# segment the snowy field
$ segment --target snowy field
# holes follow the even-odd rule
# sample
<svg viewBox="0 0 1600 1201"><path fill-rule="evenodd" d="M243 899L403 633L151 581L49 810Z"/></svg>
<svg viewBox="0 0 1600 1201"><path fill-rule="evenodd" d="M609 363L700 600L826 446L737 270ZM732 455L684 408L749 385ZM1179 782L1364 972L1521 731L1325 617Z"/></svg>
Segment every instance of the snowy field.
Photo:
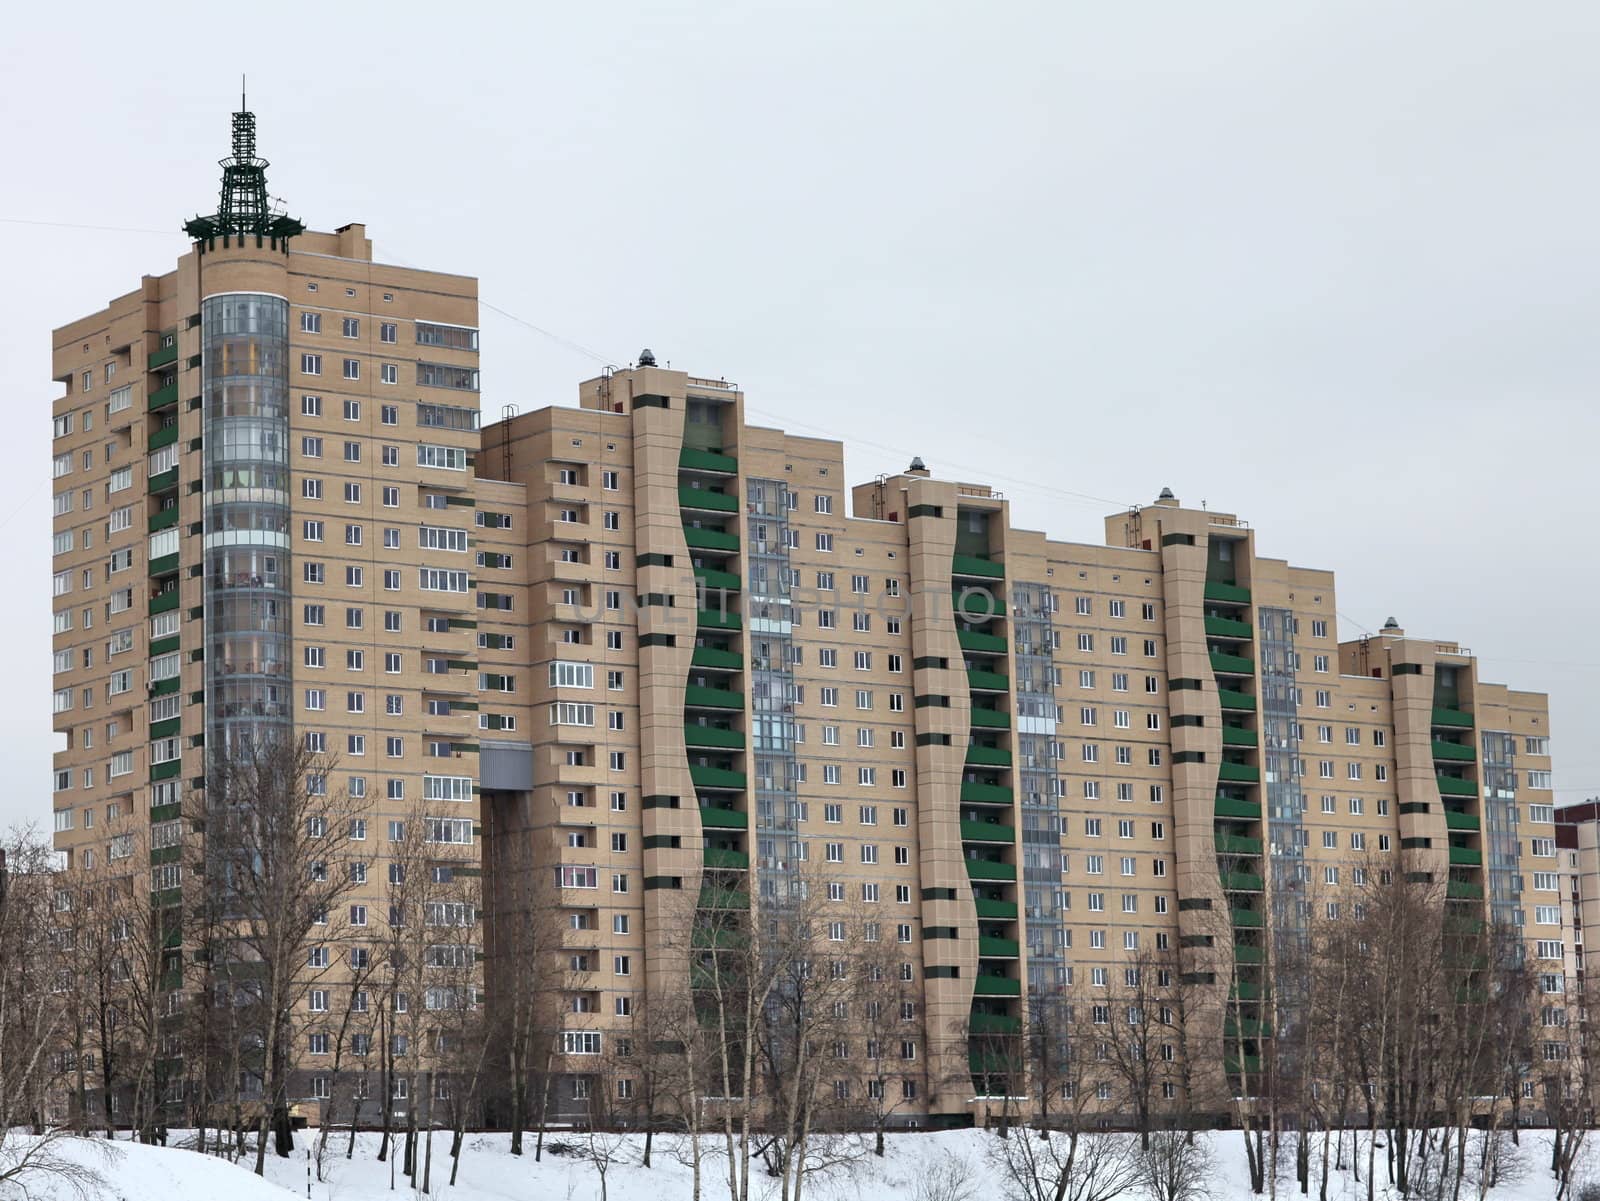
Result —
<svg viewBox="0 0 1600 1201"><path fill-rule="evenodd" d="M469 1135L455 1188L449 1186L448 1136L434 1138L431 1195L455 1201L677 1201L693 1197L692 1175L675 1138L656 1138L653 1168L639 1166L640 1138L616 1137L607 1142L615 1151L603 1188L582 1136L548 1135L543 1163L533 1162L531 1135L524 1157L510 1156L508 1135ZM32 1176L22 1185L0 1185L0 1199L30 1201L277 1201L307 1196L307 1150L316 1134L299 1133L293 1159L268 1158L265 1182L251 1174L252 1157L239 1164L181 1149L77 1139L56 1143L57 1153L98 1175L99 1182L84 1186L60 1176ZM803 1196L811 1201L996 1201L1024 1198L996 1158L997 1135L969 1131L890 1135L883 1160L870 1154L870 1142L825 1175L807 1177ZM344 1159L344 1135L329 1144L323 1181L311 1180L309 1196L316 1201L374 1201L414 1193L414 1186L389 1164L376 1161L377 1136L361 1135L352 1160ZM1497 1201L1552 1201L1556 1186L1548 1171L1549 1136L1542 1131L1524 1131L1511 1168L1487 1195ZM1244 1201L1252 1196L1240 1134L1207 1134L1214 1162L1205 1190L1210 1201ZM708 1138L702 1192L705 1201L728 1198L724 1161ZM1330 1174L1328 1196L1339 1201L1365 1201L1367 1187L1346 1171ZM1586 1181L1600 1181L1600 1133L1574 1175L1574 1196ZM761 1174L759 1162L752 1162L752 1201L778 1197L778 1182ZM1276 1195L1286 1199L1299 1196L1289 1161L1285 1163ZM1476 1201L1480 1191L1470 1173L1461 1190L1461 1201ZM1311 1198L1318 1194L1319 1147L1313 1159ZM1120 1192L1130 1201L1148 1201L1143 1189ZM1389 1189L1380 1188L1377 1195L1393 1201ZM1383 1180L1383 1153L1379 1151L1379 1179ZM956 1191L929 1186L956 1183ZM550 1142L566 1145L552 1155Z"/></svg>

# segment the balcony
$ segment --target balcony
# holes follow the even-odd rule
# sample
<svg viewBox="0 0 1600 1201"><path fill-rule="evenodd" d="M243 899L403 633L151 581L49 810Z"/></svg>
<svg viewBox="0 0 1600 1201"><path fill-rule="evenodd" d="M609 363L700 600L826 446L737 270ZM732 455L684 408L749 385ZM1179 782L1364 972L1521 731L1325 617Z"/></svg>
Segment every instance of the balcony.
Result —
<svg viewBox="0 0 1600 1201"><path fill-rule="evenodd" d="M1450 707L1434 707L1432 711L1432 725L1436 727L1467 728L1472 728L1474 724L1474 718L1470 712Z"/></svg>
<svg viewBox="0 0 1600 1201"><path fill-rule="evenodd" d="M1474 747L1470 744L1461 744L1435 739L1432 743L1432 756L1435 761L1450 761L1473 762L1477 759Z"/></svg>
<svg viewBox="0 0 1600 1201"><path fill-rule="evenodd" d="M691 764L689 770L691 778L697 789L725 791L741 791L747 787L747 778L744 772L730 769Z"/></svg>
<svg viewBox="0 0 1600 1201"><path fill-rule="evenodd" d="M1476 815L1447 809L1444 814L1447 829L1466 832L1478 832L1481 828L1480 819Z"/></svg>
<svg viewBox="0 0 1600 1201"><path fill-rule="evenodd" d="M1005 692L1009 690L1009 679L1006 675L990 671L973 669L966 672L970 688L974 691L985 692Z"/></svg>
<svg viewBox="0 0 1600 1201"><path fill-rule="evenodd" d="M1012 752L1001 748L972 745L968 747L965 760L967 764L1010 768L1012 762Z"/></svg>
<svg viewBox="0 0 1600 1201"><path fill-rule="evenodd" d="M1211 652L1209 658L1214 672L1225 675L1253 676L1255 671L1254 662L1248 657L1218 652Z"/></svg>
<svg viewBox="0 0 1600 1201"><path fill-rule="evenodd" d="M1014 920L1018 914L1018 907L1016 902L978 898L974 900L977 916L982 919L997 919Z"/></svg>
<svg viewBox="0 0 1600 1201"><path fill-rule="evenodd" d="M955 554L952 563L952 575L958 577L976 577L996 579L1004 579L1004 565L978 556Z"/></svg>
<svg viewBox="0 0 1600 1201"><path fill-rule="evenodd" d="M979 958L1009 958L1014 959L1020 956L1019 940L990 936L979 936Z"/></svg>
<svg viewBox="0 0 1600 1201"><path fill-rule="evenodd" d="M1226 618L1207 616L1204 620L1204 631L1207 636L1248 640L1252 638L1253 630L1249 623Z"/></svg>
<svg viewBox="0 0 1600 1201"><path fill-rule="evenodd" d="M1005 996L1016 997L1021 995L1021 981L1007 977L984 974L974 978L974 996Z"/></svg>
<svg viewBox="0 0 1600 1201"><path fill-rule="evenodd" d="M1009 807L1013 801L1012 790L1007 786L964 781L960 784L959 799L963 802L1004 805Z"/></svg>
<svg viewBox="0 0 1600 1201"><path fill-rule="evenodd" d="M173 444L177 441L179 431L177 425L173 424L158 430L150 435L146 444L147 451L157 450Z"/></svg>
<svg viewBox="0 0 1600 1201"><path fill-rule="evenodd" d="M1229 990L1229 1000L1239 1000L1250 1001L1259 1000L1261 996L1261 988L1259 984L1243 981L1238 981Z"/></svg>
<svg viewBox="0 0 1600 1201"><path fill-rule="evenodd" d="M1007 641L1003 636L987 634L976 631L957 630L958 645L964 650L989 654L1006 654L1008 649Z"/></svg>
<svg viewBox="0 0 1600 1201"><path fill-rule="evenodd" d="M147 361L147 370L154 371L175 362L178 357L178 348L175 341L172 345L162 347L148 354Z"/></svg>
<svg viewBox="0 0 1600 1201"><path fill-rule="evenodd" d="M1011 718L1009 712L1002 710L984 708L976 705L971 708L970 715L970 726L980 728L1009 729L1011 725Z"/></svg>
<svg viewBox="0 0 1600 1201"><path fill-rule="evenodd" d="M743 931L733 928L695 927L692 932L691 940L694 947L730 949L744 946L746 939ZM704 974L706 970L699 965L695 965ZM708 987L710 982L708 975L705 982Z"/></svg>
<svg viewBox="0 0 1600 1201"><path fill-rule="evenodd" d="M1437 780L1439 791L1443 796L1458 796L1475 798L1479 795L1477 782L1444 775L1438 775Z"/></svg>
<svg viewBox="0 0 1600 1201"><path fill-rule="evenodd" d="M1264 948L1260 947L1235 943L1234 948L1234 959L1236 963L1245 964L1261 964L1265 962L1266 957Z"/></svg>
<svg viewBox="0 0 1600 1201"><path fill-rule="evenodd" d="M710 451L685 447L680 450L679 469L732 475L737 473L737 460L732 456Z"/></svg>
<svg viewBox="0 0 1600 1201"><path fill-rule="evenodd" d="M1214 812L1216 817L1255 821L1259 821L1261 817L1260 803L1221 796L1217 796L1214 803Z"/></svg>
<svg viewBox="0 0 1600 1201"><path fill-rule="evenodd" d="M1254 873L1234 871L1220 873L1221 885L1225 891L1259 892L1263 890L1263 880L1261 876Z"/></svg>
<svg viewBox="0 0 1600 1201"><path fill-rule="evenodd" d="M155 411L177 403L178 399L178 385L174 383L150 393L147 406L148 411Z"/></svg>
<svg viewBox="0 0 1600 1201"><path fill-rule="evenodd" d="M743 666L743 655L735 650L725 650L717 648L696 646L692 652L691 664L696 667L720 670L740 670Z"/></svg>
<svg viewBox="0 0 1600 1201"><path fill-rule="evenodd" d="M1218 699L1220 707L1226 711L1240 711L1253 712L1256 708L1256 697L1234 690L1218 688Z"/></svg>
<svg viewBox="0 0 1600 1201"><path fill-rule="evenodd" d="M152 475L148 478L147 489L149 493L158 493L177 486L178 480L178 467L172 467Z"/></svg>
<svg viewBox="0 0 1600 1201"><path fill-rule="evenodd" d="M697 611L696 623L698 628L725 630L738 630L742 628L742 619L740 613L734 610L721 611L701 609Z"/></svg>
<svg viewBox="0 0 1600 1201"><path fill-rule="evenodd" d="M1485 891L1481 885L1452 880L1447 882L1446 889L1446 895L1448 899L1459 900L1482 900Z"/></svg>
<svg viewBox="0 0 1600 1201"><path fill-rule="evenodd" d="M178 609L179 599L178 589L173 589L155 596L150 600L148 610L149 616Z"/></svg>
<svg viewBox="0 0 1600 1201"><path fill-rule="evenodd" d="M1218 777L1220 781L1246 783L1258 783L1260 778L1260 769L1254 766L1226 761L1218 763Z"/></svg>
<svg viewBox="0 0 1600 1201"><path fill-rule="evenodd" d="M1474 849L1452 845L1449 849L1449 863L1453 866L1482 866L1482 852Z"/></svg>
<svg viewBox="0 0 1600 1201"><path fill-rule="evenodd" d="M970 1035L1016 1034L1021 1032L1021 1018L1007 1015L974 1012L969 1016L968 1031Z"/></svg>
<svg viewBox="0 0 1600 1201"><path fill-rule="evenodd" d="M699 585L707 592L737 592L741 590L741 579L736 573L710 568L694 567L694 576Z"/></svg>
<svg viewBox="0 0 1600 1201"><path fill-rule="evenodd" d="M733 870L747 870L749 866L749 857L747 853L723 848L708 847L703 849L703 863L705 867L710 868Z"/></svg>
<svg viewBox="0 0 1600 1201"><path fill-rule="evenodd" d="M740 548L738 535L710 529L687 526L683 530L687 546L693 549L735 552Z"/></svg>
<svg viewBox="0 0 1600 1201"><path fill-rule="evenodd" d="M1205 600L1231 604L1249 604L1251 597L1249 589L1221 582L1208 582L1204 585L1203 596Z"/></svg>
<svg viewBox="0 0 1600 1201"><path fill-rule="evenodd" d="M722 910L747 909L749 901L748 894L735 889L701 888L698 899L698 906L703 909Z"/></svg>
<svg viewBox="0 0 1600 1201"><path fill-rule="evenodd" d="M961 820L960 825L961 839L965 842L1013 844L1015 840L1015 831L1013 826L983 821Z"/></svg>
<svg viewBox="0 0 1600 1201"><path fill-rule="evenodd" d="M748 829L748 814L742 811L712 806L707 806L700 809L702 828L744 830Z"/></svg>
<svg viewBox="0 0 1600 1201"><path fill-rule="evenodd" d="M1015 864L968 858L964 861L969 879L975 880L1012 882L1016 880L1016 868Z"/></svg>
<svg viewBox="0 0 1600 1201"><path fill-rule="evenodd" d="M1221 731L1222 736L1221 741L1224 746L1255 747L1259 746L1259 736L1257 731L1229 726L1222 726Z"/></svg>
<svg viewBox="0 0 1600 1201"><path fill-rule="evenodd" d="M1214 839L1216 854L1260 856L1264 844L1261 839L1241 835L1217 834Z"/></svg>
<svg viewBox="0 0 1600 1201"><path fill-rule="evenodd" d="M149 561L147 571L148 576L154 577L175 572L179 569L180 564L179 560L180 556L176 551L169 554L157 557Z"/></svg>
<svg viewBox="0 0 1600 1201"><path fill-rule="evenodd" d="M1242 1061L1235 1057L1227 1057L1224 1064L1226 1072L1231 1075L1240 1075L1242 1066L1243 1073L1247 1075L1259 1075L1262 1070L1262 1058L1258 1055L1245 1055Z"/></svg>
<svg viewBox="0 0 1600 1201"><path fill-rule="evenodd" d="M953 598L953 612L956 619L971 622L982 623L1004 615L1005 605L990 594L979 591L968 592L964 590Z"/></svg>
<svg viewBox="0 0 1600 1201"><path fill-rule="evenodd" d="M725 689L694 685L687 685L685 689L685 707L694 708L711 708L744 710L744 697L741 692Z"/></svg>
<svg viewBox="0 0 1600 1201"><path fill-rule="evenodd" d="M678 489L680 508L686 510L731 513L738 512L740 507L737 497L703 488L695 488L681 485Z"/></svg>
<svg viewBox="0 0 1600 1201"><path fill-rule="evenodd" d="M152 533L173 527L178 523L179 515L179 509L177 505L173 505L166 508L159 510L153 515L149 517L147 524L148 532Z"/></svg>
<svg viewBox="0 0 1600 1201"><path fill-rule="evenodd" d="M1263 926L1263 914L1258 910L1235 908L1230 911L1231 917L1231 924L1236 928L1259 928Z"/></svg>
<svg viewBox="0 0 1600 1201"><path fill-rule="evenodd" d="M685 726L684 733L686 746L734 749L743 749L746 745L744 732L713 726L690 724Z"/></svg>

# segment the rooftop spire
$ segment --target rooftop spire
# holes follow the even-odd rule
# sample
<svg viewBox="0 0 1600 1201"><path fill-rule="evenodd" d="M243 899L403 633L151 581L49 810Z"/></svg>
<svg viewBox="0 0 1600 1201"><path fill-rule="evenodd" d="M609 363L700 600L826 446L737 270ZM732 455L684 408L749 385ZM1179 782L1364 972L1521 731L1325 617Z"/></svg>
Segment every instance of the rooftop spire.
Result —
<svg viewBox="0 0 1600 1201"><path fill-rule="evenodd" d="M209 240L218 236L254 234L279 239L303 232L305 226L300 221L272 211L267 195L265 170L269 163L255 154L255 114L246 109L245 79L241 76L241 108L232 115L232 156L218 161L223 170L218 210L214 216L193 218L184 225L185 231L196 240Z"/></svg>

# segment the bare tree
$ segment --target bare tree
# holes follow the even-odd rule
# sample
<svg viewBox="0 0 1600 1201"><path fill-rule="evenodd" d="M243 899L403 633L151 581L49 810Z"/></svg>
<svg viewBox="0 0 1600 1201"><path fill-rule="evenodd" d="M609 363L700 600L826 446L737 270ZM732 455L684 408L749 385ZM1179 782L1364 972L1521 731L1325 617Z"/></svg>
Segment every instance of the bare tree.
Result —
<svg viewBox="0 0 1600 1201"><path fill-rule="evenodd" d="M1156 1131L1141 1147L1137 1157L1139 1180L1154 1201L1199 1201L1209 1195L1209 1186L1215 1172L1209 1142L1202 1140L1189 1140L1182 1131L1165 1129Z"/></svg>

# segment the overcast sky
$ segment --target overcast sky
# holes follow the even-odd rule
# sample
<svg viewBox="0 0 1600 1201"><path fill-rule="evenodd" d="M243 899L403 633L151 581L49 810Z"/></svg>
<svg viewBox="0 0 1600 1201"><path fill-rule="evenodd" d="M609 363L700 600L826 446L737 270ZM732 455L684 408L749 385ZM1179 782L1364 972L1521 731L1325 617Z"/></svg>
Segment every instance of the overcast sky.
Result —
<svg viewBox="0 0 1600 1201"><path fill-rule="evenodd" d="M210 6L19 5L0 50L5 186L0 187L0 377L16 456L0 480L9 687L0 698L0 825L50 816L50 331L175 264L185 217L212 212L240 73L247 71L272 193L315 229L365 221L381 259L480 277L484 415L574 401L576 382L649 346L676 367L739 382L752 421L844 438L852 482L926 458L936 475L991 481L1013 500L1015 522L1073 541L1100 542L1102 515L1161 489L1248 517L1263 555L1337 571L1341 637L1376 630L1391 613L1410 631L1471 645L1488 679L1549 692L1561 800L1600 793L1600 697L1586 683L1600 668L1593 474L1600 317L1593 120L1600 107L1600 8L1588 3L991 3L808 0L804 3L277 5L259 16Z"/></svg>

